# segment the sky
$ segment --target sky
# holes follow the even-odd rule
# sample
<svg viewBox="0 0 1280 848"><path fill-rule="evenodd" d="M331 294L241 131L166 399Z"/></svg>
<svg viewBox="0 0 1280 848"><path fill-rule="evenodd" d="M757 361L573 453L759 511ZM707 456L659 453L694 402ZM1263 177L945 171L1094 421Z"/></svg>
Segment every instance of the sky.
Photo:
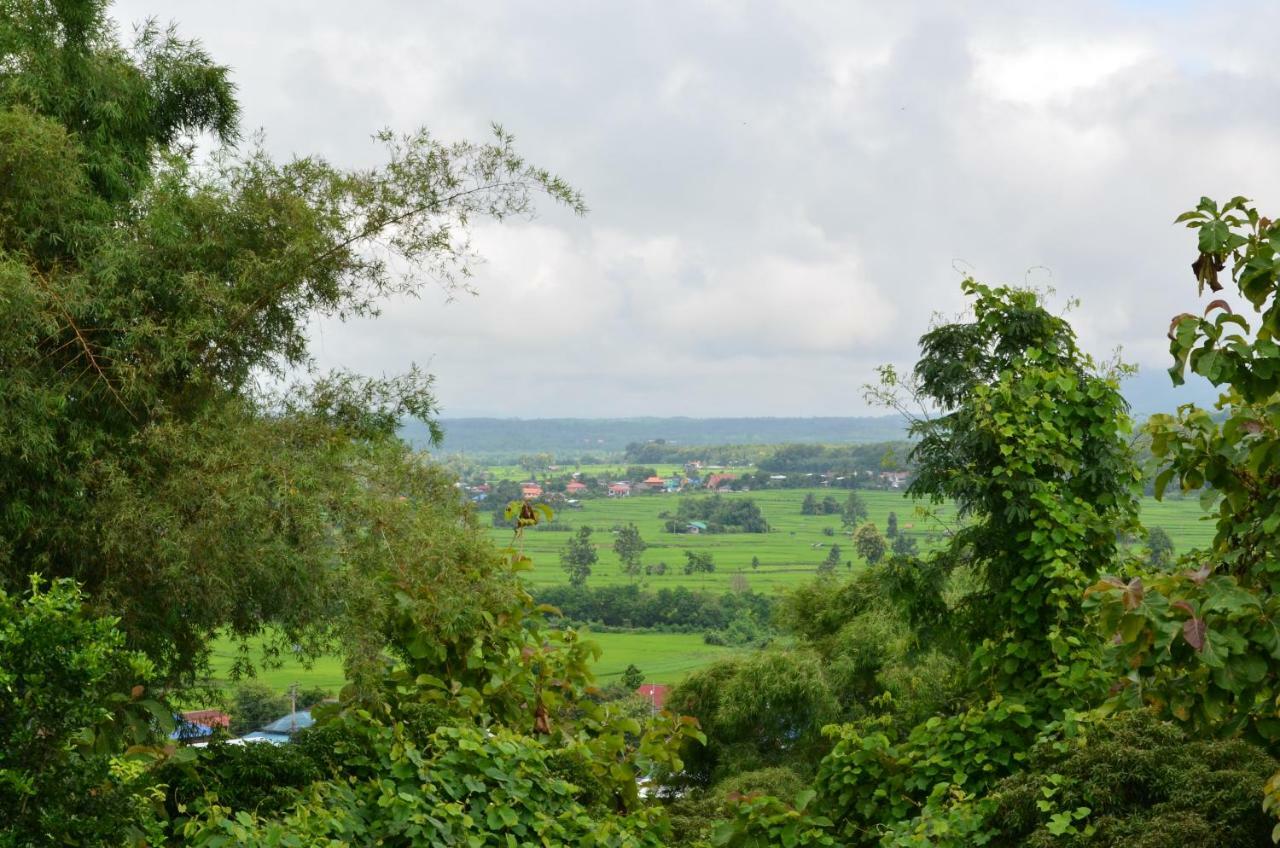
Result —
<svg viewBox="0 0 1280 848"><path fill-rule="evenodd" d="M1195 236L1171 223L1202 196L1248 195L1274 218L1280 205L1280 169L1271 166L1280 143L1280 66L1273 60L1280 5L1267 3L1101 2L682 2L308 2L128 2L113 8L123 30L151 15L171 21L234 70L247 130L261 129L274 155L314 154L356 168L380 161L374 131L428 128L441 139L480 139L499 121L531 162L560 174L582 192L591 211L583 218L544 204L534 219L475 226L476 293L452 300L428 280L418 298L392 301L376 321L317 321L311 332L318 365L394 375L417 363L436 375L439 400L446 417L814 416L870 414L861 390L881 362L909 366L930 319L962 311L961 278L1055 289L1054 303L1079 300L1070 317L1086 349L1104 358L1117 349L1141 370L1133 389L1134 405L1148 412L1207 395L1169 389L1166 331L1172 315L1203 308L1190 272Z"/></svg>

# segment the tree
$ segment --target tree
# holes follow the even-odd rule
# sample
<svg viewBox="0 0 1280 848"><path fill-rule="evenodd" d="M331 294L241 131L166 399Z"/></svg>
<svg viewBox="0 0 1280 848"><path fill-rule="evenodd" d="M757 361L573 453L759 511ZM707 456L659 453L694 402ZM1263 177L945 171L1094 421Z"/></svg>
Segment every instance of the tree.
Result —
<svg viewBox="0 0 1280 848"><path fill-rule="evenodd" d="M842 525L850 532L867 519L869 514L862 498L855 491L850 491L842 511Z"/></svg>
<svg viewBox="0 0 1280 848"><path fill-rule="evenodd" d="M820 507L821 514L830 515L835 515L841 513L841 507L838 501L833 496L827 495L822 500Z"/></svg>
<svg viewBox="0 0 1280 848"><path fill-rule="evenodd" d="M613 549L619 558L624 572L633 577L637 576L641 570L640 556L648 546L641 537L637 527L633 524L628 524L618 531L614 540Z"/></svg>
<svg viewBox="0 0 1280 848"><path fill-rule="evenodd" d="M629 664L623 672L620 681L627 691L633 692L643 685L645 677L642 671L635 664Z"/></svg>
<svg viewBox="0 0 1280 848"><path fill-rule="evenodd" d="M715 564L711 553L685 549L684 553L686 560L684 571L687 576L696 573L710 573L715 571Z"/></svg>
<svg viewBox="0 0 1280 848"><path fill-rule="evenodd" d="M818 502L816 496L811 492L806 494L802 502L801 511L801 515L814 515L819 514Z"/></svg>
<svg viewBox="0 0 1280 848"><path fill-rule="evenodd" d="M855 550L868 564L875 565L883 559L887 550L887 544L873 523L867 523L858 528L853 537Z"/></svg>
<svg viewBox="0 0 1280 848"><path fill-rule="evenodd" d="M841 557L841 550L839 544L833 544L829 550L827 555L823 562L818 569L818 573L827 576L832 575L840 563Z"/></svg>
<svg viewBox="0 0 1280 848"><path fill-rule="evenodd" d="M752 568L755 569L759 568L760 564L760 560L758 556L753 555L750 563Z"/></svg>
<svg viewBox="0 0 1280 848"><path fill-rule="evenodd" d="M1148 566L1156 570L1164 570L1173 562L1175 547L1171 538L1166 531L1159 527L1153 527L1148 530L1147 541L1145 547L1145 559Z"/></svg>
<svg viewBox="0 0 1280 848"><path fill-rule="evenodd" d="M923 844L930 834L948 833L952 845L984 843L986 792L1025 758L1041 729L1104 697L1113 682L1097 665L1100 644L1092 637L1084 606L1085 588L1118 559L1118 539L1136 526L1138 472L1130 449L1128 408L1118 389L1122 366L1099 366L1079 349L1069 323L1045 309L1035 291L989 287L968 279L962 286L973 301L972 316L933 328L921 338L921 357L910 376L885 367L871 397L901 408L916 398L931 414L913 420L909 430L917 439L910 458L916 474L907 491L911 497L953 502L964 524L922 563L889 562L882 570L893 603L906 617L920 646L944 652L959 666L969 667L971 686L959 703L911 727L889 727L875 720L851 723L832 733L832 749L819 768L816 785L839 835L857 845L871 832L881 844ZM1118 617L1109 622L1108 639L1117 632ZM947 579L963 567L964 580Z"/></svg>
<svg viewBox="0 0 1280 848"><path fill-rule="evenodd" d="M885 536L890 539L895 539L898 535L898 519L896 513L892 511L888 514L886 525Z"/></svg>
<svg viewBox="0 0 1280 848"><path fill-rule="evenodd" d="M452 291L465 286L471 261L467 228L484 219L528 215L538 195L582 209L579 197L560 180L521 160L509 135L499 130L490 142L445 144L425 132L380 136L387 164L351 171L307 155L278 164L255 142L236 147L238 109L228 74L195 43L146 25L130 50L118 44L103 0L18 1L0 11L0 272L6 303L0 334L0 409L10 436L0 446L0 586L20 592L31 572L77 580L94 610L118 617L129 645L151 656L170 683L196 678L216 633L302 645L311 657L342 642L371 644L378 629L374 584L433 546L409 539L431 531L396 504L450 495L438 472L423 469L394 436L404 418L435 419L430 377L420 372L379 380L314 373L308 329L320 317L371 315L386 295L415 292L430 278ZM195 161L191 138L202 138L216 151L206 164Z"/></svg>
<svg viewBox="0 0 1280 848"><path fill-rule="evenodd" d="M584 524L570 539L560 555L562 568L568 574L571 585L578 587L584 586L592 570L592 566L598 562L598 554L594 545L591 541L592 530L590 526Z"/></svg>
<svg viewBox="0 0 1280 848"><path fill-rule="evenodd" d="M1215 412L1184 404L1175 415L1153 415L1145 425L1159 469L1153 492L1160 499L1172 483L1184 493L1200 492L1216 523L1211 547L1186 554L1187 569L1107 576L1089 589L1090 601L1098 605L1098 627L1110 645L1109 666L1121 706L1151 706L1160 717L1185 723L1194 736L1219 735L1257 740L1274 750L1280 736L1276 706L1280 693L1280 655L1274 623L1280 611L1275 565L1280 559L1280 501L1280 471L1272 459L1280 448L1280 377L1271 364L1277 351L1276 330L1280 325L1280 268L1276 261L1280 227L1240 196L1220 205L1208 197L1176 219L1197 232L1196 257L1191 266L1199 295L1209 288L1212 302L1175 317L1169 326L1172 382L1182 384L1188 371L1209 381L1222 393ZM1280 775L1269 779L1262 802L1272 817L1280 817ZM1237 313L1226 297L1250 304L1257 316Z"/></svg>
<svg viewBox="0 0 1280 848"><path fill-rule="evenodd" d="M916 539L904 532L899 532L893 539L891 547L892 552L897 556L906 557L911 557L917 555L918 549Z"/></svg>
<svg viewBox="0 0 1280 848"><path fill-rule="evenodd" d="M233 691L230 707L231 719L230 732L238 736L256 730L288 713L290 709L290 698L261 681L249 680L238 684Z"/></svg>

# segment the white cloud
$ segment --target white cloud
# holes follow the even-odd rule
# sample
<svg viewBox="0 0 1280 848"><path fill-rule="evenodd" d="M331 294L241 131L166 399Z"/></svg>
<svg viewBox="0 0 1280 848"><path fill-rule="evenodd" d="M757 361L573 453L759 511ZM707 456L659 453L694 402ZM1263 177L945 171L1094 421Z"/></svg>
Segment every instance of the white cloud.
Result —
<svg viewBox="0 0 1280 848"><path fill-rule="evenodd" d="M360 9L321 0L299 16L293 3L232 0L222 4L170 3L162 11L236 70L249 127L262 126L279 155L316 151L344 164L365 165L377 158L370 132L428 125L439 137L478 136L496 119L517 134L520 150L582 188L593 211L583 220L549 208L534 222L480 226L474 242L489 259L475 278L480 295L447 305L429 286L419 301L395 302L378 322L316 325L320 362L391 373L416 360L437 372L443 404L455 414L860 414L860 388L879 361L909 362L931 314L959 309L957 266L993 282L1045 281L1084 303L1074 318L1087 345L1103 355L1120 343L1151 372L1162 369L1168 316L1194 307L1190 238L1169 222L1202 195L1248 194L1273 211L1280 207L1280 175L1265 167L1280 140L1280 116L1259 107L1280 95L1270 36L1280 22L1280 6L1248 2L1227 16L1211 5L1088 2L1052 5L997 0L964 10L939 2L586 4L562 0L517 4L372 2ZM116 14L135 21L156 10L147 0L126 0Z"/></svg>

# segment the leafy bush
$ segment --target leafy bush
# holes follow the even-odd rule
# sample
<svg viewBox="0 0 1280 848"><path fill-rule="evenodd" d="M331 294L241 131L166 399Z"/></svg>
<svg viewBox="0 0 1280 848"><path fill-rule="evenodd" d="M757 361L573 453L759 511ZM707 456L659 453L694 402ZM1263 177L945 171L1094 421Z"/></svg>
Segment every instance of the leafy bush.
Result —
<svg viewBox="0 0 1280 848"><path fill-rule="evenodd" d="M140 749L141 758L128 763L114 755L128 744L148 743L153 721L172 722L162 705L142 698L153 667L139 655L124 650L124 637L111 618L96 618L86 612L81 595L70 581L56 581L46 587L33 577L30 590L20 596L0 590L0 811L0 846L63 844L112 845L144 840L156 825L145 795L150 783L143 770L148 749Z"/></svg>
<svg viewBox="0 0 1280 848"><path fill-rule="evenodd" d="M989 821L1000 834L991 844L1000 848L1100 848L1121 845L1131 848L1252 848L1271 845L1271 821L1259 804L1264 784L1279 764L1260 748L1240 740L1195 739L1146 711L1136 711L1103 721L1075 744L1043 743L1032 750L1027 770L998 784L992 793L997 805Z"/></svg>
<svg viewBox="0 0 1280 848"><path fill-rule="evenodd" d="M299 791L321 777L321 771L306 749L293 744L279 745L264 743L233 745L222 742L215 742L198 752L193 763L168 763L159 771L158 779L168 785L166 800L170 815L177 817L182 810L193 807L207 796L230 809L253 811L266 815L281 812L299 797Z"/></svg>

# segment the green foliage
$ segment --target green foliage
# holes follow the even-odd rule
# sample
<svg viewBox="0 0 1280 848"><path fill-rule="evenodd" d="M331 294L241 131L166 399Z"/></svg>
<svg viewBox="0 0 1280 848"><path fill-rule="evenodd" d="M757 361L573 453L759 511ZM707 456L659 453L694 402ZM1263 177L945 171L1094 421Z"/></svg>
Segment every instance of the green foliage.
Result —
<svg viewBox="0 0 1280 848"><path fill-rule="evenodd" d="M684 550L686 562L684 568L685 574L704 573L709 573L714 572L715 568L714 558L711 552L706 551Z"/></svg>
<svg viewBox="0 0 1280 848"><path fill-rule="evenodd" d="M1103 695L1094 646L1086 639L1081 596L1090 578L1114 563L1118 535L1134 526L1137 476L1126 441L1128 421L1114 372L1102 372L1078 349L1068 323L1044 310L1034 292L982 286L970 280L963 287L974 300L972 321L937 326L921 339L922 356L910 381L885 368L876 397L896 402L895 393L906 388L942 414L911 425L919 440L911 455L917 472L908 493L937 501L952 500L964 522L947 545L918 568L906 559L886 577L889 593L925 642L936 636L938 619L958 618L963 639L950 639L949 649L969 665L971 687L963 707L910 726L889 716L873 716L832 730L834 746L820 766L817 782L822 805L845 838L862 845L879 839L883 845L980 844L988 802L981 795L996 781L1019 767L1037 736L1053 728L1073 729L1076 711ZM944 590L961 569L966 578Z"/></svg>
<svg viewBox="0 0 1280 848"><path fill-rule="evenodd" d="M1175 479L1184 493L1201 492L1201 505L1216 512L1216 534L1211 547L1184 558L1192 567L1179 572L1104 579L1091 588L1102 632L1116 642L1109 659L1121 690L1117 700L1124 705L1151 704L1162 715L1187 722L1196 734L1241 735L1273 746L1280 738L1278 671L1280 654L1280 596L1276 592L1280 544L1280 506L1274 458L1280 450L1280 374L1274 367L1280 323L1280 266L1277 262L1280 229L1239 196L1221 206L1207 198L1176 220L1197 231L1199 255L1193 266L1198 288L1220 292L1229 285L1253 307L1256 317L1237 314L1225 299L1215 299L1198 315L1185 313L1174 318L1169 330L1173 382L1180 383L1188 369L1221 389L1217 415L1187 404L1175 415L1152 416L1147 426L1153 454L1161 466L1154 485L1158 498ZM1266 788L1266 805L1280 816L1280 778L1278 774ZM1229 284L1218 276L1230 264Z"/></svg>
<svg viewBox="0 0 1280 848"><path fill-rule="evenodd" d="M825 745L820 729L837 715L838 705L827 682L817 655L810 651L770 651L721 662L690 675L670 692L667 704L673 710L696 717L706 738L706 745L688 749L684 753L685 771L672 779L705 787L724 778L748 770L797 763L805 770Z"/></svg>
<svg viewBox="0 0 1280 848"><path fill-rule="evenodd" d="M590 540L592 529L583 524L569 541L560 556L562 569L568 574L571 586L580 587L584 586L592 571L592 567L598 560L598 555L594 545Z"/></svg>
<svg viewBox="0 0 1280 848"><path fill-rule="evenodd" d="M155 669L140 655L124 650L124 636L111 620L86 614L80 594L68 580L44 585L34 577L27 592L17 596L0 590L0 808L5 811L0 824L0 845L71 844L94 845L142 844L154 834L155 820L148 803L145 766L161 754L153 745L153 725L172 730L172 717L162 705L144 696ZM128 746L134 746L129 759L118 755Z"/></svg>
<svg viewBox="0 0 1280 848"><path fill-rule="evenodd" d="M831 576L839 565L841 561L841 550L839 544L833 544L829 550L824 560L820 565L818 570L820 574Z"/></svg>
<svg viewBox="0 0 1280 848"><path fill-rule="evenodd" d="M384 380L310 374L307 329L317 317L369 315L383 296L414 291L427 276L451 289L464 284L472 257L465 238L472 221L529 214L536 194L582 209L579 197L558 179L524 162L501 130L487 143L442 143L425 132L381 137L386 162L351 172L311 156L276 164L259 146L221 147L203 164L191 157L191 135L210 131L216 144L235 138L236 106L226 72L194 43L148 25L131 51L119 45L102 0L15 1L0 8L0 229L0 288L7 316L0 334L0 406L7 432L0 445L0 585L17 592L33 572L76 579L97 609L117 615L130 643L155 660L166 683L191 681L203 667L208 641L220 632L249 637L268 632L314 656L346 633L380 626L355 597L404 561L379 536L403 541L412 520L392 517L398 498L418 499L432 476L393 437L401 419L434 415L430 378L416 371ZM260 375L306 374L305 383L268 396L258 387ZM424 538L405 547L430 548Z"/></svg>
<svg viewBox="0 0 1280 848"><path fill-rule="evenodd" d="M861 523L867 521L868 513L864 500L855 492L850 491L841 512L843 526L850 532Z"/></svg>
<svg viewBox="0 0 1280 848"><path fill-rule="evenodd" d="M641 556L644 550L648 547L640 535L639 531L634 524L627 524L618 531L614 542L613 549L620 559L623 569L628 575L635 577L641 572Z"/></svg>
<svg viewBox="0 0 1280 848"><path fill-rule="evenodd" d="M224 742L213 742L206 748L198 749L195 758L188 762L167 764L157 772L157 780L167 786L166 805L171 816L180 817L184 810L198 806L202 802L215 800L233 810L251 810L266 815L280 813L300 798L300 791L321 778L322 773L306 747L265 743L231 745Z"/></svg>
<svg viewBox="0 0 1280 848"><path fill-rule="evenodd" d="M892 539L896 540L899 534L898 525L898 519L895 512L890 512L887 518L885 534L886 538Z"/></svg>
<svg viewBox="0 0 1280 848"><path fill-rule="evenodd" d="M257 729L281 717L289 712L291 704L289 697L264 683L254 680L239 682L232 691L230 706L230 732L238 736Z"/></svg>
<svg viewBox="0 0 1280 848"><path fill-rule="evenodd" d="M749 498L726 498L717 494L705 497L686 497L680 499L675 518L667 523L668 532L684 532L688 522L699 521L707 523L709 532L716 533L727 532L768 533L768 524L755 501Z"/></svg>
<svg viewBox="0 0 1280 848"><path fill-rule="evenodd" d="M866 523L859 527L853 535L853 541L856 552L870 565L875 565L883 559L888 549L887 543L873 523Z"/></svg>
<svg viewBox="0 0 1280 848"><path fill-rule="evenodd" d="M1174 544L1166 531L1159 527L1150 527L1148 531L1145 547L1145 559L1147 567L1156 570L1163 570L1169 567L1173 562L1175 551Z"/></svg>
<svg viewBox="0 0 1280 848"><path fill-rule="evenodd" d="M633 692L643 684L645 679L644 674L636 665L630 663L624 671L620 680L623 687L627 690Z"/></svg>
<svg viewBox="0 0 1280 848"><path fill-rule="evenodd" d="M1221 741L1189 738L1184 732L1144 711L1134 711L1097 724L1075 742L1045 742L1032 749L1025 771L998 784L992 793L996 804L989 821L1000 832L990 845L1033 848L1079 848L1121 845L1142 848L1176 845L1191 848L1251 848L1270 844L1271 824L1257 801L1268 776L1276 770L1277 762L1260 749L1240 740Z"/></svg>

